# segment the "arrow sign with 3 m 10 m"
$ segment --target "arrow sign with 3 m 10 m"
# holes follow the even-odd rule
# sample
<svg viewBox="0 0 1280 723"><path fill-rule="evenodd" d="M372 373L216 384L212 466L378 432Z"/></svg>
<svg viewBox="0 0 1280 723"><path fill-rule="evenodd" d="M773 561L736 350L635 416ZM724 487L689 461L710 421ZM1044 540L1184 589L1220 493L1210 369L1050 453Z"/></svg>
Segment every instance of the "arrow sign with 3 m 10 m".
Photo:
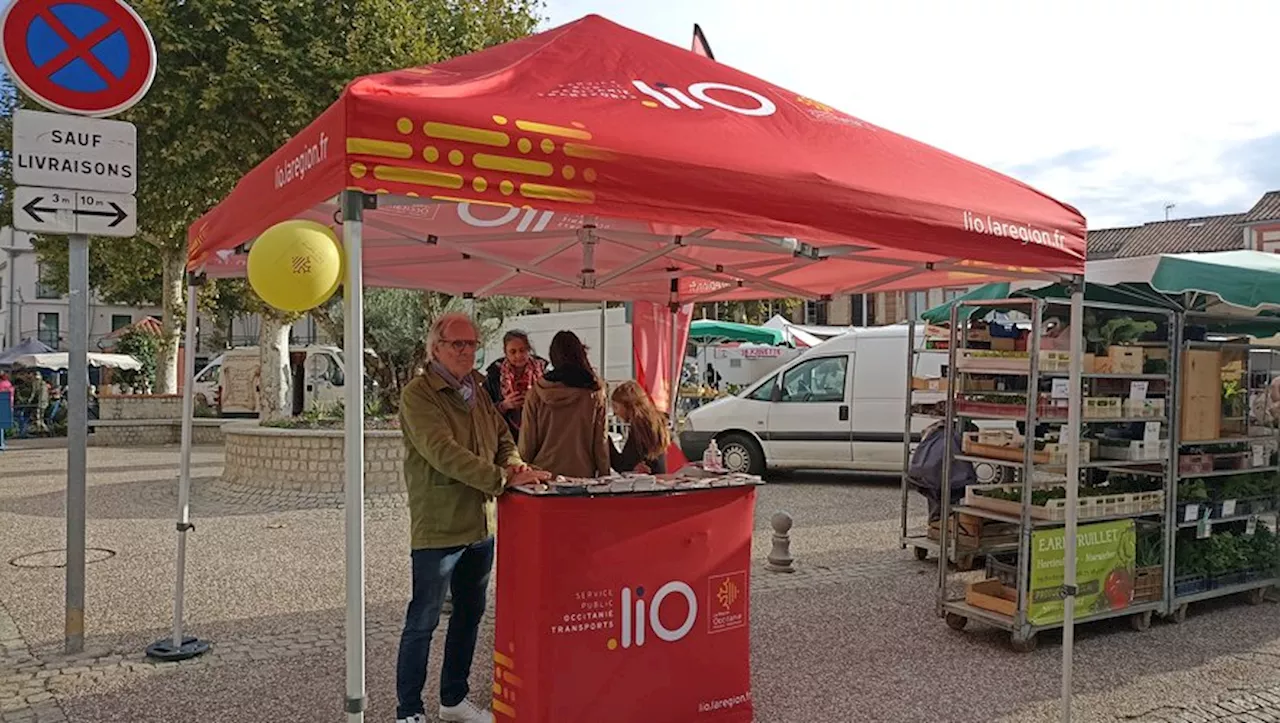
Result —
<svg viewBox="0 0 1280 723"><path fill-rule="evenodd" d="M17 187L14 194L14 226L20 230L46 234L83 234L99 236L130 237L136 234L136 203L133 196L61 189Z"/></svg>

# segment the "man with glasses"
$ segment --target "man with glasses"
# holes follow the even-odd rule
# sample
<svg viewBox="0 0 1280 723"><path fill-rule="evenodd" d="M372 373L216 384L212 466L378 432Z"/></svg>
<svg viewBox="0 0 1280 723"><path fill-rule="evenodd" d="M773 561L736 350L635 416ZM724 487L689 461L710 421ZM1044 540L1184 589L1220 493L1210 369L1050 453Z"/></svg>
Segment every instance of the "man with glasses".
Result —
<svg viewBox="0 0 1280 723"><path fill-rule="evenodd" d="M479 340L474 322L464 314L445 314L434 322L427 337L428 368L402 390L400 418L406 449L404 468L410 506L412 559L412 594L400 643L397 667L398 723L426 723L422 698L431 641L447 590L452 593L453 606L444 648L440 694L440 720L463 723L493 723L492 713L467 701L470 672L494 557L495 500L507 487L547 479L548 473L535 471L522 462L506 423L486 392L483 377L474 370Z"/></svg>

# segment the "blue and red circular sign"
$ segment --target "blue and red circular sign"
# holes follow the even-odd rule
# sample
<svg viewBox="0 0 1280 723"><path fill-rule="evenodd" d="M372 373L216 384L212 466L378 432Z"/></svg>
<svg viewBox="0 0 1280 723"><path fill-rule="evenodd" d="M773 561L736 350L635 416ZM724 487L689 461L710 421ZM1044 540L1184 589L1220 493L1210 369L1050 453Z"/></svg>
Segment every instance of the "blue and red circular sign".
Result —
<svg viewBox="0 0 1280 723"><path fill-rule="evenodd" d="M56 111L99 117L114 115L132 106L144 96L153 81L156 68L156 51L151 35L136 12L120 0L12 0L0 17L0 55L17 85L40 103Z"/></svg>

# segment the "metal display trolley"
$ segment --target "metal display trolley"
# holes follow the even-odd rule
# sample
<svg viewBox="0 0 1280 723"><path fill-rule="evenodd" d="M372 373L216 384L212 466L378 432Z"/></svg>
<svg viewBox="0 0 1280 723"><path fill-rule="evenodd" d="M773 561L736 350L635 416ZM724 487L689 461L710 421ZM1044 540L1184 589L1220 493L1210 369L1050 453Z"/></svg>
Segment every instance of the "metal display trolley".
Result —
<svg viewBox="0 0 1280 723"><path fill-rule="evenodd" d="M1244 593L1251 604L1262 604L1269 588L1278 585L1275 534L1280 503L1280 418L1280 400L1270 400L1271 383L1280 373L1280 349L1243 342L1191 339L1190 329L1202 331L1220 322L1239 320L1192 312L1179 315L1179 396L1183 403L1172 435L1174 484L1170 486L1167 513L1172 521L1166 543L1166 615L1175 623L1184 621L1190 603Z"/></svg>
<svg viewBox="0 0 1280 723"><path fill-rule="evenodd" d="M940 365L937 375L922 370L920 362L923 354L946 355L947 348L929 348L929 341L946 340L946 336L931 336L929 332L937 327L912 321L907 322L905 416L903 435L903 457L901 478L900 523L900 549L912 549L917 560L924 561L931 555L937 556L940 549L939 539L930 535L929 526L919 530L910 529L911 498L910 463L915 444L919 442L921 432L929 426L944 419L944 415L934 414L924 410L946 404L948 395L948 383L945 364ZM993 544L989 542L961 550L956 546L950 548L950 561L961 570L972 570L975 563L986 555L1016 550L1016 543L1000 542ZM1005 480L1003 465L990 465L995 477L986 481ZM917 334L923 337L918 343ZM983 481L981 472L977 477Z"/></svg>
<svg viewBox="0 0 1280 723"><path fill-rule="evenodd" d="M1065 444L1055 444L1036 450L1037 429L1051 437L1067 424L1066 398L1082 392L1081 475L1093 476L1103 472L1123 474L1126 479L1142 478L1145 492L1122 492L1100 496L1081 495L1078 502L1079 525L1134 520L1134 528L1165 540L1172 474L1169 430L1175 413L1173 352L1177 321L1172 310L1085 301L1086 315L1139 316L1163 320L1168 338L1158 354L1168 360L1162 373L1147 373L1142 367L1144 354L1125 346L1116 370L1084 371L1083 390L1071 390L1068 382L1069 352L1041 349L1048 309L1068 306L1068 300L1025 299L959 302L952 307L948 348L946 426L954 430L957 421L1024 423L1020 443L1018 432L1003 432L1013 443L1002 447L984 434L966 431L963 453L944 457L944 479L949 480L954 460L1020 469L1020 481L1011 485L989 485L980 491L990 493L996 488L1005 499L979 498L971 486L962 505L951 505L949 494L941 494L941 516L947 523L940 534L937 610L951 628L962 630L971 619L1010 631L1014 649L1025 652L1035 648L1039 631L1062 627L1062 622L1032 622L1031 604L1045 601L1045 589L1032 590L1033 534L1064 526L1065 499L1036 499L1065 477ZM968 585L963 599L952 596L947 559L958 544L964 519L1005 523L1015 529L1014 563L1003 570L994 565L1000 591L980 597ZM1020 310L1031 318L1025 350L998 352L969 348L968 317L961 308ZM1149 627L1154 614L1165 609L1159 579L1150 598L1074 616L1077 623L1127 616L1138 631ZM1105 431L1132 424L1144 430L1141 441L1108 436ZM996 545L983 551L993 555L1003 550Z"/></svg>

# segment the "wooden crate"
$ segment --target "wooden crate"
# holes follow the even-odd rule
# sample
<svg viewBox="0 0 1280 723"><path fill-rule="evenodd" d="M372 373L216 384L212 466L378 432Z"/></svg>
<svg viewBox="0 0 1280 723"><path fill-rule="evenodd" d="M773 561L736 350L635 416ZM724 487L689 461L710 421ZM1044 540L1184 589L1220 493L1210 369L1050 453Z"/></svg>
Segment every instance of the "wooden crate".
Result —
<svg viewBox="0 0 1280 723"><path fill-rule="evenodd" d="M973 456L1006 461L1021 462L1025 460L1025 447L1000 445L983 444L978 441L978 433L966 433L962 441L962 450L964 454ZM1033 455L1033 462L1040 464L1048 463L1050 459L1049 451L1035 451Z"/></svg>
<svg viewBox="0 0 1280 723"><path fill-rule="evenodd" d="M1187 443L1220 439L1221 435L1222 413L1222 383L1221 379L1222 355L1218 350L1190 349L1183 352L1183 362L1180 376L1179 407L1182 441Z"/></svg>
<svg viewBox="0 0 1280 723"><path fill-rule="evenodd" d="M1000 580L992 579L976 583L972 583L966 588L965 600L969 605L1005 615L1011 617L1015 614L1017 605L1017 592L1014 588L1006 587Z"/></svg>
<svg viewBox="0 0 1280 723"><path fill-rule="evenodd" d="M1133 602L1138 603L1160 601L1163 597L1163 566L1155 566L1153 567L1143 567L1135 569L1135 580Z"/></svg>
<svg viewBox="0 0 1280 723"><path fill-rule="evenodd" d="M1143 373L1144 357L1144 352L1141 347L1127 346L1112 346L1107 348L1112 374L1131 374L1135 375Z"/></svg>

